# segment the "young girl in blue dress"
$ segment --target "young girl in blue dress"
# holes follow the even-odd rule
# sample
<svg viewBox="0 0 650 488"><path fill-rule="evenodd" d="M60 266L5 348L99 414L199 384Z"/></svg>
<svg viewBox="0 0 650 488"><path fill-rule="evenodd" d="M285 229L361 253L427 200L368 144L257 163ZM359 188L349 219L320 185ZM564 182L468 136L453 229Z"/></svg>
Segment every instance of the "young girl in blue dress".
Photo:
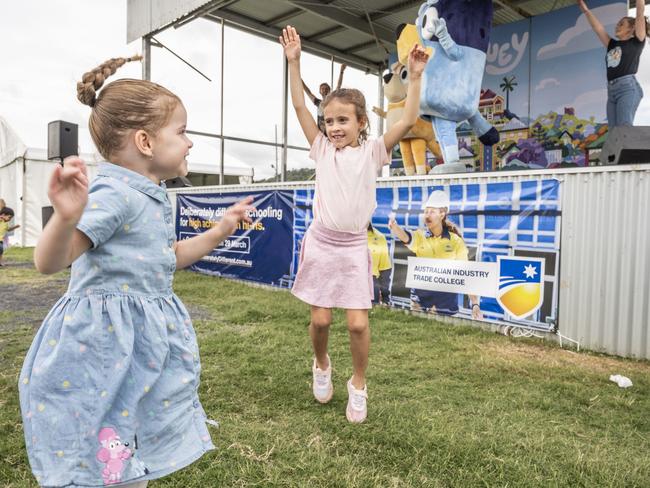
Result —
<svg viewBox="0 0 650 488"><path fill-rule="evenodd" d="M219 224L192 239L176 242L173 212L162 181L187 173L187 156L193 144L185 134L186 112L178 96L151 81L117 80L100 89L106 78L130 59L111 59L85 75L77 87L79 101L92 107L88 128L99 151L109 163L102 164L97 177L89 184L83 160L73 156L54 171L49 184L49 197L55 210L33 253L36 267L41 273L54 273L72 265L68 291L53 307L40 328L26 356L19 380L21 406L29 461L38 482L44 486L101 486L122 483L143 488L148 480L159 478L187 466L213 447L198 394L200 367L196 337L187 310L172 290L173 271L193 264L233 233L240 220L249 221L250 198L230 207Z"/></svg>

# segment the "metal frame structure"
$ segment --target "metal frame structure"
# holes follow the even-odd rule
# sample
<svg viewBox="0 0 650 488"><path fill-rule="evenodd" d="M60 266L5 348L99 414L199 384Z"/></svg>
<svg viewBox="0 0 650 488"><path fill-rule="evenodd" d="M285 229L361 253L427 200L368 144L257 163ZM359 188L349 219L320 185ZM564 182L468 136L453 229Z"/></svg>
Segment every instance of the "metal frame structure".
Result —
<svg viewBox="0 0 650 488"><path fill-rule="evenodd" d="M220 170L219 177L220 185L224 184L225 152L224 148L226 140L270 146L281 149L281 159L280 178L283 183L286 179L288 153L289 149L308 151L308 148L288 144L288 105L289 89L288 66L285 58L283 58L282 109L282 138L280 143L224 135L224 115L223 111L224 97L224 48L225 26L230 24L222 18L218 19L210 16L210 20L218 21L221 26L221 42L220 65L221 76L220 93L220 134L191 130L187 130L188 134L219 139L221 141L220 148ZM142 37L142 79L151 80L151 47L160 47L153 41L154 33ZM378 72L378 105L383 107L383 85ZM333 74L335 58L330 56L331 70ZM383 133L383 119L379 120L379 131Z"/></svg>
<svg viewBox="0 0 650 488"><path fill-rule="evenodd" d="M350 66L378 76L378 106L383 107L383 87L381 76L388 53L395 50L393 32L400 23L413 21L423 0L268 0L264 2L253 0L128 0L128 42L141 37L143 59L142 78L151 79L151 47L159 44L153 40L156 34L171 27L178 28L200 17L221 24L221 127L219 135L189 130L191 134L216 138L221 141L220 158L220 182L224 182L224 143L228 140L272 146L281 149L281 180L286 181L288 149L307 150L307 148L288 145L287 133L289 88L287 63L283 62L281 142L271 142L226 136L223 129L224 67L224 37L225 25L265 38L277 39L282 27L289 21L303 32L302 43L304 51L330 60L333 79L334 61L343 62ZM495 6L494 25L518 21L575 4L575 0L493 0ZM630 8L636 6L636 0L628 0ZM383 133L383 122L381 118L379 130Z"/></svg>

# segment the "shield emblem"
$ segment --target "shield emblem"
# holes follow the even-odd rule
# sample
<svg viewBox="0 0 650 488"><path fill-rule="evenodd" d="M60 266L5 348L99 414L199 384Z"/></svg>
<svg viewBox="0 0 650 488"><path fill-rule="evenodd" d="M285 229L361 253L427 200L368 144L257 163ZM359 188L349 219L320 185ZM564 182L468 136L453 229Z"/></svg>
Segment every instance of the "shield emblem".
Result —
<svg viewBox="0 0 650 488"><path fill-rule="evenodd" d="M499 278L499 287L497 295L497 301L504 310L514 318L521 319L530 315L537 311L543 302L544 272L544 259L534 258L498 256Z"/></svg>

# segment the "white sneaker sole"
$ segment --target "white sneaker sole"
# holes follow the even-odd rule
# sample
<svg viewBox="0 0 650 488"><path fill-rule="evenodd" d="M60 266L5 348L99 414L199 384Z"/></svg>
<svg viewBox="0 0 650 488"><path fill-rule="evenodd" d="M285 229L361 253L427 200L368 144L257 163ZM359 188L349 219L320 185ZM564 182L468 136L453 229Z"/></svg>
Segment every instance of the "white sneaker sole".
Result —
<svg viewBox="0 0 650 488"><path fill-rule="evenodd" d="M366 410L366 415L360 420L356 420L351 417L350 409L348 408L346 408L346 416L347 420L351 423L363 423L367 418L367 412Z"/></svg>
<svg viewBox="0 0 650 488"><path fill-rule="evenodd" d="M324 404L328 403L332 399L333 395L333 386L331 386L329 391L326 397L322 398L319 398L313 391L314 397L319 403Z"/></svg>

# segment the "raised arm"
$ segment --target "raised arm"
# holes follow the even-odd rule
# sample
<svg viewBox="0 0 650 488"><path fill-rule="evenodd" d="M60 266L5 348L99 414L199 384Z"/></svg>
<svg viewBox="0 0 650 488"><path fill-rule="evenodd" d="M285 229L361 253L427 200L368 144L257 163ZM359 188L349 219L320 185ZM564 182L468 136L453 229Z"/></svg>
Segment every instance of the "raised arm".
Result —
<svg viewBox="0 0 650 488"><path fill-rule="evenodd" d="M635 33L636 37L641 41L645 41L647 34L647 21L645 17L645 0L637 1L636 8Z"/></svg>
<svg viewBox="0 0 650 488"><path fill-rule="evenodd" d="M344 72L347 66L346 64L342 64L340 68L340 71L336 87L337 90L341 88L344 74Z"/></svg>
<svg viewBox="0 0 650 488"><path fill-rule="evenodd" d="M64 269L90 248L92 244L88 237L76 228L81 217L88 199L88 181L86 167L83 161L77 157L71 157L66 159L63 166L57 165L50 179L48 191L48 196L54 208L54 212L41 234L34 252L34 261L36 269L40 272L46 274L52 274Z"/></svg>
<svg viewBox="0 0 650 488"><path fill-rule="evenodd" d="M315 105L316 103L317 98L315 96L310 90L302 79L301 80L302 86L305 93L310 99Z"/></svg>
<svg viewBox="0 0 650 488"><path fill-rule="evenodd" d="M585 0L577 0L577 3L580 9L584 14L587 19L593 30L597 35L602 44L606 47L608 46L611 39L607 33L604 27L587 6Z"/></svg>
<svg viewBox="0 0 650 488"><path fill-rule="evenodd" d="M294 27L287 26L279 38L280 42L283 47L288 62L289 68L290 88L292 101L298 120L310 146L320 131L315 120L306 106L303 91L303 85L300 73L300 57L301 47L300 38Z"/></svg>
<svg viewBox="0 0 650 488"><path fill-rule="evenodd" d="M392 234L396 236L402 243L406 244L410 243L411 238L408 233L401 228L397 223L393 217L389 221L388 226Z"/></svg>
<svg viewBox="0 0 650 488"><path fill-rule="evenodd" d="M405 107L401 119L394 124L384 135L384 140L387 151L391 151L394 146L401 140L416 123L419 115L419 107L421 84L421 76L429 57L422 47L416 44L411 50L409 54L408 64L409 82Z"/></svg>

